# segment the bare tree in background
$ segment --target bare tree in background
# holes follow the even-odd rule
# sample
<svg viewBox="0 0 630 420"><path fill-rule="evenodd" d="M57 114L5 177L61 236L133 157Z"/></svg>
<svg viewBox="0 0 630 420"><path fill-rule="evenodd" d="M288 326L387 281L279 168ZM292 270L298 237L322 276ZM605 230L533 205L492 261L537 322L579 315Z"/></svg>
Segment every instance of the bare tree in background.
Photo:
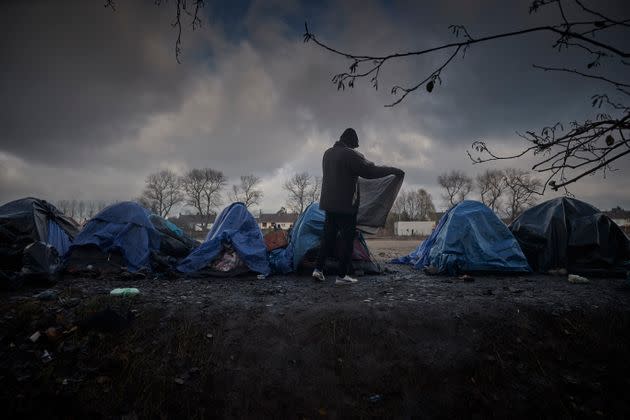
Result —
<svg viewBox="0 0 630 420"><path fill-rule="evenodd" d="M157 172L149 175L145 180L145 188L140 199L140 203L148 208L156 214L162 217L166 217L174 206L184 201L184 196L180 189L180 179L172 170L161 170Z"/></svg>
<svg viewBox="0 0 630 420"><path fill-rule="evenodd" d="M467 195L473 190L473 183L472 178L460 171L453 170L449 173L445 173L438 176L438 183L445 191L442 197L447 205L452 206L466 199Z"/></svg>
<svg viewBox="0 0 630 420"><path fill-rule="evenodd" d="M425 189L420 189L413 191L401 191L398 196L392 208L392 212L398 216L398 220L405 221L420 221L431 220L435 214L435 208L430 194Z"/></svg>
<svg viewBox="0 0 630 420"><path fill-rule="evenodd" d="M85 221L90 219L107 206L107 202L100 200L58 200L56 203L56 207L65 214L76 219L82 219L76 221Z"/></svg>
<svg viewBox="0 0 630 420"><path fill-rule="evenodd" d="M313 202L319 201L321 192L322 178L320 177L314 176L313 179L313 184L311 190L310 188L309 197L309 204Z"/></svg>
<svg viewBox="0 0 630 420"><path fill-rule="evenodd" d="M506 187L505 184L505 175L502 170L494 169L489 169L476 176L476 186L479 191L481 200L484 204L497 213L501 210L501 198Z"/></svg>
<svg viewBox="0 0 630 420"><path fill-rule="evenodd" d="M288 208L295 213L301 214L306 207L313 202L319 200L319 191L321 187L321 179L314 177L307 172L300 173L296 173L283 184L283 189L287 190L288 196L286 204Z"/></svg>
<svg viewBox="0 0 630 420"><path fill-rule="evenodd" d="M96 210L94 215L98 214L100 212L110 205L114 204L114 202L108 202L101 200L97 200L96 203Z"/></svg>
<svg viewBox="0 0 630 420"><path fill-rule="evenodd" d="M232 185L232 190L229 195L229 199L234 202L243 202L248 209L256 205L259 205L263 195L263 191L257 188L261 182L260 178L252 174L240 177L240 184Z"/></svg>
<svg viewBox="0 0 630 420"><path fill-rule="evenodd" d="M459 54L463 58L471 46L504 38L525 37L535 38L540 33L552 34L556 39L551 46L559 51L570 50L584 54L583 67L554 67L537 65L533 67L546 72L556 72L600 83L600 91L590 98L592 105L598 109L591 118L571 122L567 128L559 123L520 135L525 141L522 151L509 155L499 155L484 141L474 141L468 155L474 164L503 159L517 159L530 154L537 161L531 169L545 177L542 187L537 193L543 194L547 186L554 190L562 189L588 175L600 171L604 173L612 169L611 164L630 154L630 73L630 10L626 9L627 16L611 16L586 4L583 0L534 0L529 7L529 14L544 10L557 15L555 24L528 27L516 30L482 36L474 35L461 25L448 26L455 38L452 42L425 49L398 53L394 52L382 55L358 54L338 49L318 39L305 24L304 42L312 42L331 53L346 59L349 64L348 70L335 75L331 80L338 89L353 88L359 79L369 79L374 88L378 90L380 73L385 64L446 51L446 58L431 71L424 74L408 86L393 85L391 92L396 98L388 106L395 106L423 87L430 93L442 83L445 70Z"/></svg>
<svg viewBox="0 0 630 420"><path fill-rule="evenodd" d="M69 216L69 201L67 200L57 200L55 204L56 207L64 214Z"/></svg>
<svg viewBox="0 0 630 420"><path fill-rule="evenodd" d="M148 210L152 213L154 214L158 214L158 209L155 201L150 200L145 197L142 195L133 200L141 206Z"/></svg>
<svg viewBox="0 0 630 420"><path fill-rule="evenodd" d="M505 214L510 222L520 215L527 208L535 204L537 191L541 186L541 180L534 178L526 171L518 169L511 168L504 171L504 182L506 189L506 197Z"/></svg>
<svg viewBox="0 0 630 420"><path fill-rule="evenodd" d="M96 214L97 210L97 201L93 200L89 200L87 203L87 215L90 220Z"/></svg>
<svg viewBox="0 0 630 420"><path fill-rule="evenodd" d="M69 201L68 215L72 218L74 219L78 217L78 200L74 199L73 199Z"/></svg>
<svg viewBox="0 0 630 420"><path fill-rule="evenodd" d="M77 218L80 223L83 223L87 218L87 208L86 204L84 200L79 200L77 203Z"/></svg>
<svg viewBox="0 0 630 420"><path fill-rule="evenodd" d="M205 225L208 225L211 215L216 214L216 210L222 203L221 194L222 190L227 183L227 179L224 174L220 171L208 168L202 169L192 169L180 179L182 189L185 193L186 197L186 203L196 209L199 215L205 216Z"/></svg>

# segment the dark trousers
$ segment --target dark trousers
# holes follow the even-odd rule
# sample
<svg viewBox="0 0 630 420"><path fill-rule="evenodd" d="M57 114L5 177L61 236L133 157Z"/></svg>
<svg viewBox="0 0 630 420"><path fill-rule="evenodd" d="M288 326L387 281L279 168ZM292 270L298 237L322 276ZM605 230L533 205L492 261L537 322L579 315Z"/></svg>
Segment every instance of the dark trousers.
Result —
<svg viewBox="0 0 630 420"><path fill-rule="evenodd" d="M337 275L343 277L347 274L350 269L351 260L356 227L356 214L347 214L326 212L323 240L320 247L316 266L319 270L323 270L327 257L335 254L337 247L337 234L340 233L340 251Z"/></svg>

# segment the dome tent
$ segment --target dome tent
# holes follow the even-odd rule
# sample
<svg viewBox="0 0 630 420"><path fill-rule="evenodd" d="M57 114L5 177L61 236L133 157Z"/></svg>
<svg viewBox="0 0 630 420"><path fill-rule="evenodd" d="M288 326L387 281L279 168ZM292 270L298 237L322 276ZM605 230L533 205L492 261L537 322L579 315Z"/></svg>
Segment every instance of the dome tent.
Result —
<svg viewBox="0 0 630 420"><path fill-rule="evenodd" d="M450 208L440 220L438 224L429 237L419 245L417 249L407 256L396 259L391 262L411 265L416 268L434 267L437 274L445 274L454 275L459 273L476 272L509 272L526 273L531 271L526 259L517 241L507 227L490 208L479 202L471 200L466 200Z"/></svg>
<svg viewBox="0 0 630 420"><path fill-rule="evenodd" d="M270 273L265 242L262 234L255 219L243 203L238 202L232 204L224 209L215 221L204 242L194 250L178 264L177 271L193 275L216 275L225 276L236 275L248 271L252 271L266 276ZM213 263L225 261L231 257L231 261L218 267Z"/></svg>
<svg viewBox="0 0 630 420"><path fill-rule="evenodd" d="M71 218L65 215L53 205L47 201L32 197L28 197L10 202L0 207L0 270L11 271L20 271L22 267L24 252L26 248L33 249L38 248L37 243L43 247L54 247L54 254L61 256L67 252L71 242L79 230L78 224ZM52 252L42 252L42 248L37 253L50 255Z"/></svg>
<svg viewBox="0 0 630 420"><path fill-rule="evenodd" d="M613 272L625 273L630 259L630 241L623 231L609 218L592 205L573 198L559 197L539 204L525 211L510 225L510 229L518 241L532 268L537 271L545 272L551 269L564 268L574 273L594 274L598 272L609 275Z"/></svg>
<svg viewBox="0 0 630 420"><path fill-rule="evenodd" d="M150 220L150 212L135 202L126 201L114 204L105 208L89 221L75 239L66 256L66 264L68 272L80 271L91 265L98 265L109 266L117 269L125 267L130 271L136 271L142 268L151 268L151 253L160 250L160 235Z"/></svg>
<svg viewBox="0 0 630 420"><path fill-rule="evenodd" d="M286 274L297 270L302 265L312 268L323 236L325 216L325 212L319 208L319 204L316 202L309 205L299 217L292 229L287 248L272 251L270 255L271 264L275 272ZM380 268L371 255L368 247L360 231L357 230L353 249L352 262L353 269L362 271L366 273L380 273ZM333 271L336 267L333 255L327 261L326 271Z"/></svg>

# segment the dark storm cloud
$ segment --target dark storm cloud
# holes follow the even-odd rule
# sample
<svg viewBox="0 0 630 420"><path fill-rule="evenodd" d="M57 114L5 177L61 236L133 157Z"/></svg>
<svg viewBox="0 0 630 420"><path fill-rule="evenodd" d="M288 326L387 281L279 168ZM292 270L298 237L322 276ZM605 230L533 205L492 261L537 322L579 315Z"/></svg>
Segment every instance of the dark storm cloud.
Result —
<svg viewBox="0 0 630 420"><path fill-rule="evenodd" d="M52 199L73 197L127 199L140 193L145 175L164 166L182 172L190 167L209 166L223 171L232 179L249 172L263 177L265 190L264 208L274 209L285 199L280 184L293 171L320 172L320 155L348 125L356 128L361 138L361 150L372 160L398 165L407 171L406 186L428 188L439 202L435 179L440 172L457 167L474 173L486 167L473 167L464 153L472 141L483 137L510 152L523 145L514 133L591 113L588 98L599 89L581 79L542 73L531 68L531 63L552 64L560 55L550 48L552 37L542 36L475 46L445 70L444 83L431 94L421 91L393 109L382 107L393 99L388 91L392 84L413 83L433 69L443 57L437 55L386 65L381 76L380 90L374 91L366 80L354 89L337 92L329 79L350 63L302 41L303 21L308 20L318 37L342 49L364 53L383 53L435 46L452 39L448 24L465 24L475 36L542 23L546 14L527 15L528 2L451 1L421 2L350 1L315 9L312 2L284 1L238 2L226 9L220 2L209 4L203 30L185 34L183 64L177 65L173 53L172 6L159 8L146 4L120 2L117 13L102 9L100 2L12 4L0 20L10 35L0 40L5 57L1 79L4 134L0 146L0 199L38 193ZM622 204L627 188L613 173L596 200ZM579 188L587 197L595 192L593 178ZM527 167L531 162L523 161L510 164Z"/></svg>
<svg viewBox="0 0 630 420"><path fill-rule="evenodd" d="M0 40L3 57L0 104L2 108L3 150L30 160L49 162L53 160L62 164L84 158L86 150L93 154L103 147L135 133L143 126L150 114L179 106L188 74L186 66L177 66L172 55L173 34L168 32L171 13L151 6L136 10L125 4L125 12L115 13L105 9L100 2L72 1L63 2L24 2L12 2L4 6L0 19L5 35Z"/></svg>

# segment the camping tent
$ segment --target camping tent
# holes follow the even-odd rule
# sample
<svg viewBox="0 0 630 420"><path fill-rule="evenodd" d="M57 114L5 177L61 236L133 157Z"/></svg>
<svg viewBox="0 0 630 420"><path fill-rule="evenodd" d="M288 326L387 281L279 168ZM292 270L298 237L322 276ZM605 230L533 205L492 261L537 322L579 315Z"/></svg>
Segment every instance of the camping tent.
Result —
<svg viewBox="0 0 630 420"><path fill-rule="evenodd" d="M261 232L255 219L243 203L238 202L232 204L223 210L214 223L204 242L190 253L177 267L180 272L189 273L215 275L235 275L247 271L251 271L265 275L270 273L265 243Z"/></svg>
<svg viewBox="0 0 630 420"><path fill-rule="evenodd" d="M591 273L599 271L605 273L618 270L624 272L624 263L630 260L630 241L620 228L608 217L603 214L594 206L573 198L560 197L539 204L525 211L510 225L510 229L518 241L532 268L537 271L543 272L557 268L565 268L573 272Z"/></svg>
<svg viewBox="0 0 630 420"><path fill-rule="evenodd" d="M403 181L402 177L391 175L378 179L358 179L360 202L357 217L357 234L354 245L352 260L353 268L365 272L380 272L379 266L372 258L361 232L373 233L378 228L384 226L388 215L399 191ZM300 265L312 266L322 238L325 216L325 212L319 209L319 203L313 203L304 210L293 227L287 248L273 250L269 256L270 261L273 271L285 274L297 270Z"/></svg>
<svg viewBox="0 0 630 420"><path fill-rule="evenodd" d="M10 202L0 207L0 270L13 271L18 271L22 268L23 254L25 249L30 245L37 242L52 246L56 251L56 255L63 255L68 249L72 240L79 230L77 223L71 218L66 216L53 205L41 199L29 197Z"/></svg>
<svg viewBox="0 0 630 420"><path fill-rule="evenodd" d="M434 268L435 272L439 274L455 274L463 272L527 272L531 271L518 243L505 224L485 205L476 201L466 200L449 209L440 220L438 224L428 239L421 243L418 248L409 255L394 260L394 263L409 264L419 269L429 266Z"/></svg>
<svg viewBox="0 0 630 420"><path fill-rule="evenodd" d="M114 259L117 265L124 266L130 271L136 271L142 268L150 268L151 253L160 250L160 235L150 220L150 212L135 202L120 202L107 207L86 223L83 229L75 239L66 256L68 266L70 271L78 270L101 261L110 262Z"/></svg>
<svg viewBox="0 0 630 420"><path fill-rule="evenodd" d="M274 271L285 274L297 270L300 265L305 263L305 260L310 260L312 266L323 235L325 212L320 209L318 203L311 203L299 217L292 229L287 248L271 251L270 262ZM352 259L353 268L368 272L380 272L378 265L372 258L361 232L357 232L354 244Z"/></svg>

